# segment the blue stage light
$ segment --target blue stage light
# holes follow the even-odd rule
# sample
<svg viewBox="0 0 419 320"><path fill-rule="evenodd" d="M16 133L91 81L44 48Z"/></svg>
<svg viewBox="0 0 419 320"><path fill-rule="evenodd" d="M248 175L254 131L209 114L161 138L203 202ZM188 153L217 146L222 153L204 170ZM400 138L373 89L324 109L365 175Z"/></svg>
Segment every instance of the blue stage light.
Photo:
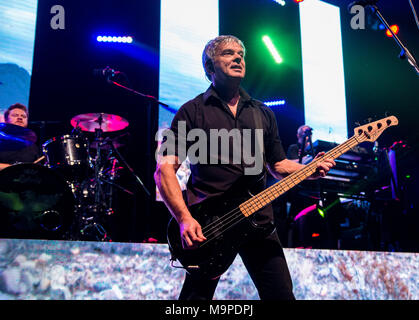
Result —
<svg viewBox="0 0 419 320"><path fill-rule="evenodd" d="M285 100L275 100L271 101L265 101L264 104L269 107L276 106L281 106L286 104Z"/></svg>
<svg viewBox="0 0 419 320"><path fill-rule="evenodd" d="M99 42L119 43L131 43L133 42L133 38L130 36L114 36L104 35L100 35L96 37L96 40Z"/></svg>

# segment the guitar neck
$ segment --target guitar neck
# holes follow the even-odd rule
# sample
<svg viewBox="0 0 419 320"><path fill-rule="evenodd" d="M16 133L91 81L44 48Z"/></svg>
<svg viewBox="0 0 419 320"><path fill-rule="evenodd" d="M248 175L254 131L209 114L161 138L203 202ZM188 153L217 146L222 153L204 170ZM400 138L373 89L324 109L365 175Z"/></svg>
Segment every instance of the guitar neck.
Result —
<svg viewBox="0 0 419 320"><path fill-rule="evenodd" d="M247 217L264 207L283 194L310 176L316 172L318 163L327 158L335 159L362 142L360 137L353 136L353 137L324 154L323 156L316 159L301 169L289 175L275 184L268 188L246 201L242 203L239 207L242 213Z"/></svg>

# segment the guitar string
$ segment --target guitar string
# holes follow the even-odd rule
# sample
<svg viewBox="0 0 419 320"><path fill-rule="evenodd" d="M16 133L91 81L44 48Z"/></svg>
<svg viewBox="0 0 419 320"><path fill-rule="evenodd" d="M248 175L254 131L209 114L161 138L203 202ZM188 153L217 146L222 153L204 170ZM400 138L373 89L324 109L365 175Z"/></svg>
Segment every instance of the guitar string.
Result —
<svg viewBox="0 0 419 320"><path fill-rule="evenodd" d="M246 217L240 209L241 208L237 207L215 221L203 228L203 233L206 233L205 236L208 239L200 246L202 246L211 241L215 239L220 235L226 231L246 218ZM269 202L256 209L254 212L260 209L268 204ZM208 227L211 225L210 229ZM260 201L259 204L260 206Z"/></svg>
<svg viewBox="0 0 419 320"><path fill-rule="evenodd" d="M221 217L217 219L203 228L202 232L205 233L209 232L205 237L207 238L206 243L216 238L221 234L238 223L246 217L238 207L225 214ZM354 146L359 143L354 135L353 137L348 140L344 143L336 147L336 150L332 150L327 153L320 158L315 161L311 162L311 167L315 167L317 163L321 161L323 157L324 158L331 155L335 156L334 153L339 154L338 150L345 146L346 150L346 144L351 145L352 139L356 140ZM300 178L301 174L303 177L309 169L310 165L307 165L306 170L300 170L305 172L297 172L292 176L291 185L296 177ZM262 195L257 195L253 198L248 200L259 201L258 197L263 197L263 195L269 188L264 191L261 191ZM259 210L263 207L266 206L269 202L267 203L253 212ZM291 175L283 180L290 180ZM243 217L237 221L233 221L240 217ZM270 187L279 187L276 184ZM221 229L226 226L225 230ZM232 225L228 226L232 221ZM210 237L214 235L211 239ZM353 146L348 147L352 148ZM256 199L258 200L251 200Z"/></svg>
<svg viewBox="0 0 419 320"><path fill-rule="evenodd" d="M226 231L246 218L248 217L243 213L238 206L236 209L232 210L227 214L213 222L211 228L208 228L208 224L203 230L204 236L208 239L200 246L202 246L211 241L215 239L220 235ZM252 214L267 205L270 202L268 202L255 210Z"/></svg>
<svg viewBox="0 0 419 320"><path fill-rule="evenodd" d="M203 233L208 232L215 227L216 228L221 224L226 223L228 219L232 217L232 215L236 213L235 210L239 210L241 214L243 214L240 210L240 208L236 208L232 210L225 214L221 217L215 220L207 225L202 229ZM271 199L268 197L269 200L273 200L277 197L273 194L277 191L271 191L278 188L279 190L278 186L274 185L264 190L262 193L269 193L274 196L274 199ZM266 200L266 196L260 194L255 196L251 199L258 199L256 200L252 200L255 201L259 201L258 197L259 198L265 198ZM267 204L269 203L267 202L266 204L261 206L261 208ZM285 181L285 185L287 182L289 181ZM284 190L280 190L281 193ZM272 187L276 187L277 188L272 188ZM248 201L244 202L245 203ZM259 207L258 210L260 209Z"/></svg>
<svg viewBox="0 0 419 320"><path fill-rule="evenodd" d="M212 231L210 235L206 235L207 240L199 246L201 247L207 244L218 237L223 233L240 222L247 217L242 214L242 213L238 207L235 211L235 213L231 216L233 218L227 223L233 223L229 225L226 223L220 223L221 226L217 229Z"/></svg>

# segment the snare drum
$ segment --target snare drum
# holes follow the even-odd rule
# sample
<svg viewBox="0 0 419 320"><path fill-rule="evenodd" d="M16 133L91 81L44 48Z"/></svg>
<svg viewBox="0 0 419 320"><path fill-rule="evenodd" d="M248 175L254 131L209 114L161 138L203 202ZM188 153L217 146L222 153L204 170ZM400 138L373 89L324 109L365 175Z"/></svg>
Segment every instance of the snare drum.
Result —
<svg viewBox="0 0 419 320"><path fill-rule="evenodd" d="M61 239L70 226L74 215L75 203L75 198L70 188L65 180L57 173L53 170L43 166L35 164L17 164L6 168L0 172L0 237L44 238L49 239Z"/></svg>
<svg viewBox="0 0 419 320"><path fill-rule="evenodd" d="M52 138L43 144L43 152L46 158L46 166L50 168L61 170L65 177L77 177L85 173L89 165L89 144L87 139L76 135L65 135L58 138Z"/></svg>

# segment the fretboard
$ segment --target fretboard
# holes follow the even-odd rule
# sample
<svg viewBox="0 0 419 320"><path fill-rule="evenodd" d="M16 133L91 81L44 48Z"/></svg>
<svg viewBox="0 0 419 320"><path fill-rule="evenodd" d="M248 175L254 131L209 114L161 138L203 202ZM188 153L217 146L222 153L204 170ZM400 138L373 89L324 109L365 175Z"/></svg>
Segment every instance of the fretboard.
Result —
<svg viewBox="0 0 419 320"><path fill-rule="evenodd" d="M327 158L335 159L343 154L363 141L364 140L360 137L353 136L353 137L329 151L322 156L316 159L301 169L289 175L273 185L244 202L239 207L242 213L247 217L264 207L283 194L316 172L319 161L320 162Z"/></svg>

